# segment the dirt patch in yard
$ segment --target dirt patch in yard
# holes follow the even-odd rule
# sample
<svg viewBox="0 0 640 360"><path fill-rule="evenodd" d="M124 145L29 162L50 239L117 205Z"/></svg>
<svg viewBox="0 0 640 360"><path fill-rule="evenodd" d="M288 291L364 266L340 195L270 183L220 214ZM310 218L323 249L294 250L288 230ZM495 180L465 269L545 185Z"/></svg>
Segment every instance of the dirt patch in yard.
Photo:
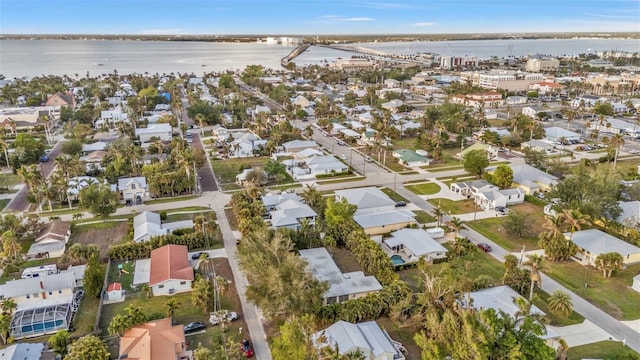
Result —
<svg viewBox="0 0 640 360"><path fill-rule="evenodd" d="M109 247L121 241L121 239L127 235L127 221L119 221L117 222L102 222L83 225L76 225L70 237L70 244L81 243L81 244L90 245L92 244L97 246L100 252L100 257L106 260Z"/></svg>

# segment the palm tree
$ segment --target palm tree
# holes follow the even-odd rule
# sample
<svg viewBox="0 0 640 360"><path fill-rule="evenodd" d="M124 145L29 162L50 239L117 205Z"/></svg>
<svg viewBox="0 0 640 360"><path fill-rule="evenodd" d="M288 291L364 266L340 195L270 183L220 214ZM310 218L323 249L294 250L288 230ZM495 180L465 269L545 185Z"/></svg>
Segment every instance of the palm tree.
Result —
<svg viewBox="0 0 640 360"><path fill-rule="evenodd" d="M557 350L556 348L557 354L557 359L560 360L566 360L568 356L569 345L568 344L564 339L560 338L559 337L556 341L559 343Z"/></svg>
<svg viewBox="0 0 640 360"><path fill-rule="evenodd" d="M3 314L7 314L10 316L12 316L14 312L17 308L17 303L11 298L6 298L0 302L0 311L1 309Z"/></svg>
<svg viewBox="0 0 640 360"><path fill-rule="evenodd" d="M535 254L527 255L528 260L522 264L525 266L528 266L530 269L530 274L531 284L529 298L530 302L533 298L533 293L535 285L541 286L541 276L540 271L542 268L542 263L545 258L541 255Z"/></svg>
<svg viewBox="0 0 640 360"><path fill-rule="evenodd" d="M457 217L453 217L449 222L449 226L453 228L454 232L454 239L458 238L459 232L464 229L466 229L466 226L464 226L464 221L461 219Z"/></svg>
<svg viewBox="0 0 640 360"><path fill-rule="evenodd" d="M625 141L623 135L618 133L619 134L615 134L609 138L609 146L613 147L615 150L615 152L613 166L614 170L616 168L617 160L619 153L620 148L625 144Z"/></svg>
<svg viewBox="0 0 640 360"><path fill-rule="evenodd" d="M565 292L561 290L556 290L550 295L548 302L549 303L548 308L550 312L560 317L564 318L570 315L573 311L573 306L572 301L569 295Z"/></svg>
<svg viewBox="0 0 640 360"><path fill-rule="evenodd" d="M558 215L563 218L565 223L568 225L571 233L570 240L572 240L573 235L577 229L581 231L582 225L586 225L590 224L590 216L580 213L578 210L564 209L562 213Z"/></svg>
<svg viewBox="0 0 640 360"><path fill-rule="evenodd" d="M167 309L167 316L171 319L172 325L173 323L173 318L176 311L181 308L181 303L174 298L170 298L165 304L165 305Z"/></svg>
<svg viewBox="0 0 640 360"><path fill-rule="evenodd" d="M0 139L0 148L1 146L4 152L5 160L8 168L9 166L10 168L10 164L8 152L8 144L2 139Z"/></svg>
<svg viewBox="0 0 640 360"><path fill-rule="evenodd" d="M445 213L440 207L439 205L432 210L432 212L437 221L437 227L440 227L441 222L443 217L445 214Z"/></svg>

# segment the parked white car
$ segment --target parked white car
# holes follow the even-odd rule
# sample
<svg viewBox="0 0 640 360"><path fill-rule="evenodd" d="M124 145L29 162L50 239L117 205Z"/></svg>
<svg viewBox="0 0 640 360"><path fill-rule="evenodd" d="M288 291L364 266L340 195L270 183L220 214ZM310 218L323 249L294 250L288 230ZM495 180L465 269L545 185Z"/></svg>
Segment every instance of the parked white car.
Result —
<svg viewBox="0 0 640 360"><path fill-rule="evenodd" d="M227 310L222 310L215 312L211 312L210 315L209 321L212 325L216 325L220 324L221 321L225 320L229 322L230 322L234 321L238 319L238 316L236 312L231 312Z"/></svg>

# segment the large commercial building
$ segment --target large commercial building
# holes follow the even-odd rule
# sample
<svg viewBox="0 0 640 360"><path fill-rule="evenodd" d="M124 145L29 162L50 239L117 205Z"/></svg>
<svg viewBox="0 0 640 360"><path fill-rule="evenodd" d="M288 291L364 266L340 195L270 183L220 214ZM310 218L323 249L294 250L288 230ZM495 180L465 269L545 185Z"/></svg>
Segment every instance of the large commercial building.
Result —
<svg viewBox="0 0 640 360"><path fill-rule="evenodd" d="M558 59L553 58L549 57L541 57L537 58L530 58L527 62L525 68L527 72L548 72L557 71L559 67L560 63Z"/></svg>
<svg viewBox="0 0 640 360"><path fill-rule="evenodd" d="M463 68L474 68L478 66L478 58L474 56L468 57L441 56L440 61L440 68L446 69Z"/></svg>
<svg viewBox="0 0 640 360"><path fill-rule="evenodd" d="M493 69L489 71L473 71L461 73L461 82L469 81L474 85L480 86L487 89L503 89L509 91L528 91L529 87L531 84L543 81L543 75L538 73L529 73L512 70Z"/></svg>

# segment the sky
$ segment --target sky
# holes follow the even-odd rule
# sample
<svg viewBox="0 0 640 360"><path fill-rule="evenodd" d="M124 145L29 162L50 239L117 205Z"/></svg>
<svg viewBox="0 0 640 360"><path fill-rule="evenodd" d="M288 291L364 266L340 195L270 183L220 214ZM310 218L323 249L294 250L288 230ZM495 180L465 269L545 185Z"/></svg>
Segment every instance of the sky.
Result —
<svg viewBox="0 0 640 360"><path fill-rule="evenodd" d="M173 34L177 35L274 34L297 34L312 35L335 34L408 34L555 32L640 32L640 0L395 0L366 1L360 0L102 0L0 0L0 34Z"/></svg>

